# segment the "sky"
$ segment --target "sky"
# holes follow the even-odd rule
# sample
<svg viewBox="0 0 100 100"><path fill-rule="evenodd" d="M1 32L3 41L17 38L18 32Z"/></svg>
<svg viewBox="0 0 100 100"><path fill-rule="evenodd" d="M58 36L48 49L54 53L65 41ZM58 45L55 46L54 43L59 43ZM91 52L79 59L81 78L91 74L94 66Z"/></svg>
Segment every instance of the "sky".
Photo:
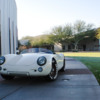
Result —
<svg viewBox="0 0 100 100"><path fill-rule="evenodd" d="M53 27L61 25L65 25L69 23L73 23L78 20L82 20L86 22L87 24L91 24L90 23L95 25L95 27L100 27L100 0L16 0L17 8L18 32L18 38L21 39L22 37L29 36L35 36L40 35L46 33L48 33Z"/></svg>

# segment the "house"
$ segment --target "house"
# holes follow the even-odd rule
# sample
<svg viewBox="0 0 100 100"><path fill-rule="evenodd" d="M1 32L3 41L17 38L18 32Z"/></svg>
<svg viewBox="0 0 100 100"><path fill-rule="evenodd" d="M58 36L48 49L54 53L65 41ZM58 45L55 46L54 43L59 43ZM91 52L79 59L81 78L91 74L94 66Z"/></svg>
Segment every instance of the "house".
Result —
<svg viewBox="0 0 100 100"><path fill-rule="evenodd" d="M100 51L100 40L98 39L90 40L86 39L85 41L81 41L78 45L78 51ZM65 51L65 52L69 51L73 51L74 49L74 45L73 44L63 43L63 45L59 43L60 44L55 44L54 49L54 50L58 52L61 51Z"/></svg>

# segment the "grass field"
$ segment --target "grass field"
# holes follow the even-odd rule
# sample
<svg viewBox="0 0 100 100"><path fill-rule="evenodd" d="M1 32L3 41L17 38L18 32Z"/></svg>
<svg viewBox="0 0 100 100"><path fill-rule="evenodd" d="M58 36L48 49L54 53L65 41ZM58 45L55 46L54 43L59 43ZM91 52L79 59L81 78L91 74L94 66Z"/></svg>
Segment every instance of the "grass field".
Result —
<svg viewBox="0 0 100 100"><path fill-rule="evenodd" d="M68 57L68 56L71 57L75 58L75 59L79 60L85 64L91 71L95 76L99 83L100 85L100 52L85 52L87 53L84 52L80 53L82 52L77 53L79 52L75 53L64 53L64 55Z"/></svg>

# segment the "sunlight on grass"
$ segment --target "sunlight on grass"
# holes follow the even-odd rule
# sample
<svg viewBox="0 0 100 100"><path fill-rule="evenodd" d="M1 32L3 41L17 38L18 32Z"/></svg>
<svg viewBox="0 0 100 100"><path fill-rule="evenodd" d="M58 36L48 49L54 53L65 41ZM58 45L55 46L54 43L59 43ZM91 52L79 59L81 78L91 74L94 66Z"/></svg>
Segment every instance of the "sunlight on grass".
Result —
<svg viewBox="0 0 100 100"><path fill-rule="evenodd" d="M68 56L79 57L100 57L100 52L63 52L64 56Z"/></svg>

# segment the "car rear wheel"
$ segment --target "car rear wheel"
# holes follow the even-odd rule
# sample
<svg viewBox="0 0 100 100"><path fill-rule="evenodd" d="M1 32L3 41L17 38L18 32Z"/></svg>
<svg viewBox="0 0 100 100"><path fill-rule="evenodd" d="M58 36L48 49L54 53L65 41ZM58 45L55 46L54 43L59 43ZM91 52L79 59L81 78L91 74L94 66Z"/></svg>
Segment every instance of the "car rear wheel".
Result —
<svg viewBox="0 0 100 100"><path fill-rule="evenodd" d="M53 59L52 62L52 68L50 73L47 77L48 80L52 81L57 79L58 73L58 72L55 59Z"/></svg>
<svg viewBox="0 0 100 100"><path fill-rule="evenodd" d="M6 80L10 80L14 79L14 76L7 75L1 74L2 78Z"/></svg>

